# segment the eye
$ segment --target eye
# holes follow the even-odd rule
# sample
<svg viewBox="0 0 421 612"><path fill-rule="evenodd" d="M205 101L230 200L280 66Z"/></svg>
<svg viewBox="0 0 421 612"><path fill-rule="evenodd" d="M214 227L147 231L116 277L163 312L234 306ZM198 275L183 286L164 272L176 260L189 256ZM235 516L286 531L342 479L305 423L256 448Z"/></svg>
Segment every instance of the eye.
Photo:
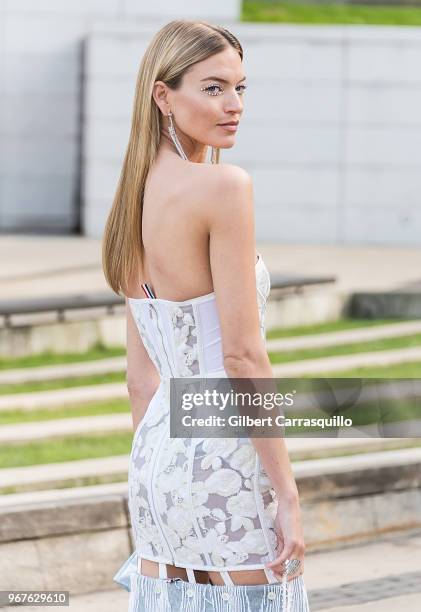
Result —
<svg viewBox="0 0 421 612"><path fill-rule="evenodd" d="M223 91L222 87L218 84L213 84L206 87L202 87L200 91L204 91L210 95L220 95ZM242 95L247 87L248 86L244 84L240 84L236 89L239 94Z"/></svg>
<svg viewBox="0 0 421 612"><path fill-rule="evenodd" d="M223 91L220 85L216 84L212 85L210 85L201 89L202 91L206 91L210 95L218 95ZM215 91L215 88L219 88L220 91Z"/></svg>

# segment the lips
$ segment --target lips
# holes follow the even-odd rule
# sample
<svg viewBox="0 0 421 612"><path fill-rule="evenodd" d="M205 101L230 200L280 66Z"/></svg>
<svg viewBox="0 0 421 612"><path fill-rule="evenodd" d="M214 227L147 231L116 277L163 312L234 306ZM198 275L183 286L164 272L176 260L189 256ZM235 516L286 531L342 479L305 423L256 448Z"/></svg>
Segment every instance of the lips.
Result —
<svg viewBox="0 0 421 612"><path fill-rule="evenodd" d="M239 122L237 121L232 121L230 122L225 123L221 124L217 124L219 125L224 126L237 126Z"/></svg>

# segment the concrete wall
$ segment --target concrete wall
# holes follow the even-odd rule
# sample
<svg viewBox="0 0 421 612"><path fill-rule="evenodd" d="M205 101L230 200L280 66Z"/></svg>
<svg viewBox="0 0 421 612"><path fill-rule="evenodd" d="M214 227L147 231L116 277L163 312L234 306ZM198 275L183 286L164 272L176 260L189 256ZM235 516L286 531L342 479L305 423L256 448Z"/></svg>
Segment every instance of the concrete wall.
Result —
<svg viewBox="0 0 421 612"><path fill-rule="evenodd" d="M80 197L80 172L82 45L92 26L98 20L114 23L129 18L131 23L142 23L145 18L166 21L175 17L190 17L231 20L238 18L240 0L210 0L198 3L193 0L155 0L149 3L142 0L0 0L0 230L15 229L49 229L53 231L70 231L78 225Z"/></svg>
<svg viewBox="0 0 421 612"><path fill-rule="evenodd" d="M288 26L257 24L236 24L233 28L245 47L245 66L249 87L245 95L245 112L234 149L222 151L222 161L243 165L254 177L256 204L256 233L259 240L294 242L405 245L418 245L421 232L421 70L421 28L338 26ZM114 27L96 28L88 40L85 66L84 147L84 229L89 235L100 236L113 197L129 132L131 111L136 75L141 56L154 31L149 28L138 29L131 24L121 24Z"/></svg>
<svg viewBox="0 0 421 612"><path fill-rule="evenodd" d="M19 315L11 317L11 326L0 325L0 358L22 357L46 352L61 353L69 352L82 353L92 349L99 344L110 348L118 346L126 348L126 316L124 302L120 306L116 306L112 314L104 314L104 309L99 308L75 314L66 310L65 321L57 322L56 312L46 313L41 322L38 315ZM337 291L335 286L329 290L322 284L320 287L308 287L298 294L278 295L273 291L267 305L265 320L267 331L281 327L286 328L301 325L308 325L340 319L347 310L350 298L349 293ZM414 303L410 315L421 319L421 306L418 298L418 311L416 302L418 294L414 294ZM401 307L400 316L405 316L405 310ZM88 290L82 287L81 292Z"/></svg>
<svg viewBox="0 0 421 612"><path fill-rule="evenodd" d="M223 161L242 164L252 173L255 182L257 236L259 240L306 242L418 245L421 226L420 192L421 130L421 28L280 26L231 23L239 14L240 0L216 0L198 3L193 0L156 1L150 4L139 0L0 0L0 229L46 229L69 232L79 226L82 116L84 121L84 179L82 228L90 235L100 236L113 196L128 135L134 84L141 54L160 23L179 16L199 17L225 23L240 36L246 51L245 66L249 79L245 115L233 150L223 152ZM83 42L88 37L85 67L85 102L82 108Z"/></svg>

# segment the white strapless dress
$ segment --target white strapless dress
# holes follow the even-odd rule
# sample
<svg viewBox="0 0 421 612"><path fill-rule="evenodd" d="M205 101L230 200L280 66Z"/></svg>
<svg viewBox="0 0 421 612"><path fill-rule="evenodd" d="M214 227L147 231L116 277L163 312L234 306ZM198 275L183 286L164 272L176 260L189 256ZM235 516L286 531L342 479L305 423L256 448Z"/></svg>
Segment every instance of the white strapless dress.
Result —
<svg viewBox="0 0 421 612"><path fill-rule="evenodd" d="M225 577L229 571L264 569L270 582L274 582L272 572L264 565L277 557L274 523L277 507L276 494L249 438L170 438L170 421L169 382L172 377L228 377L223 365L222 340L215 296L214 292L184 301L174 301L156 298L129 298L128 302L145 348L161 376L160 384L134 434L129 465L129 509L135 545L135 550L113 579L128 590L130 572L136 571L139 558L191 569L218 571ZM255 268L257 296L261 333L265 341L265 309L270 290L270 274L259 253ZM308 605L303 576L290 581L300 592L294 612L308 611Z"/></svg>

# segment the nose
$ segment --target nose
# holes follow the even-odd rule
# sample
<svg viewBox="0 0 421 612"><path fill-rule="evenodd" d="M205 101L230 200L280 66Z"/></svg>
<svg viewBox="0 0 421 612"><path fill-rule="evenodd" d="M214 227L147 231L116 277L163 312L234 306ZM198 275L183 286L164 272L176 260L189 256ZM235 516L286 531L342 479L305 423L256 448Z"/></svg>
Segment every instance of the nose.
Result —
<svg viewBox="0 0 421 612"><path fill-rule="evenodd" d="M231 95L225 99L226 102L225 109L224 109L228 115L230 112L233 113L241 114L243 109L243 102L241 96L237 91L233 91Z"/></svg>

